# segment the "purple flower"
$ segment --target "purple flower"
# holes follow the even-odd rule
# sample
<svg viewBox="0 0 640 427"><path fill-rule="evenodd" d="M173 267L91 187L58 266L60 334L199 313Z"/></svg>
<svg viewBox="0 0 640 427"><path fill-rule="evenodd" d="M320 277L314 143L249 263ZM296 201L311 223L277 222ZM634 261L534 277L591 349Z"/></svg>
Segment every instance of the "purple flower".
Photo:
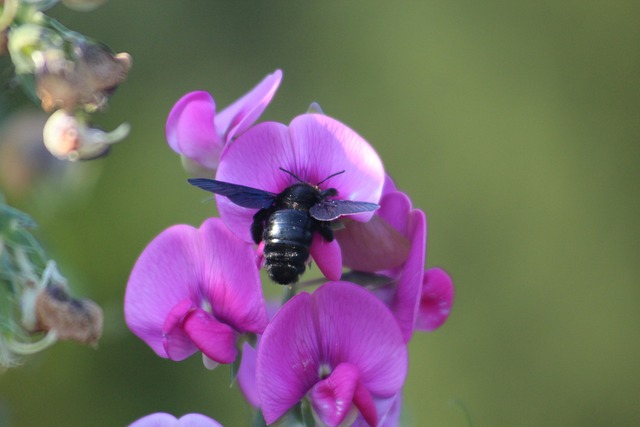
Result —
<svg viewBox="0 0 640 427"><path fill-rule="evenodd" d="M276 194L297 182L295 178L280 169L285 169L307 183L318 184L334 173L345 171L318 185L323 190L333 188L337 190L337 199L378 203L385 178L382 162L373 148L361 137L345 125L332 118L318 114L304 114L295 118L288 127L280 123L266 122L252 127L227 148L222 155L216 176L217 180L264 190ZM223 220L234 233L246 241L252 241L250 231L255 210L239 207L224 196L216 196L218 209ZM320 270L331 280L339 280L341 273L340 248L335 241L327 242L316 233L310 251ZM373 216L372 211L350 216L354 221L367 221Z"/></svg>
<svg viewBox="0 0 640 427"><path fill-rule="evenodd" d="M375 426L384 414L379 413L376 405L396 396L404 383L407 367L407 350L400 330L386 306L368 291L349 282L330 282L317 289L313 294L301 293L285 304L266 329L258 349L256 380L262 412L268 424L272 424L303 399L308 399L317 417L327 426L337 426L359 413L370 426Z"/></svg>
<svg viewBox="0 0 640 427"><path fill-rule="evenodd" d="M130 424L129 427L222 427L222 425L216 421L206 416L200 414L194 413L187 414L178 419L172 415L160 412L148 415Z"/></svg>
<svg viewBox="0 0 640 427"><path fill-rule="evenodd" d="M260 116L273 97L282 79L282 73L279 69L267 76L249 92L222 111L216 114L216 106L213 98L209 93L202 91L191 92L183 96L174 106L169 114L166 125L166 135L168 143L173 150L183 156L187 163L195 162L196 169L215 170L223 149L232 139L248 129Z"/></svg>
<svg viewBox="0 0 640 427"><path fill-rule="evenodd" d="M236 340L240 333L262 333L268 322L253 246L233 236L219 219L206 220L199 229L186 225L173 226L164 231L147 246L135 264L127 286L124 305L126 323L133 332L150 346L159 356L177 361L182 360L199 350L208 358L219 363L232 363L236 357Z"/></svg>
<svg viewBox="0 0 640 427"><path fill-rule="evenodd" d="M372 220L364 224L345 221L345 228L336 232L336 237L343 251L343 263L354 270L379 274L389 278L389 285L376 289L376 293L390 308L397 320L407 343L410 339L414 329L429 331L437 329L448 318L453 298L453 283L445 271L438 269L424 270L427 227L425 214L420 210L413 209L411 201L407 195L397 190L394 183L387 176L380 205Z"/></svg>
<svg viewBox="0 0 640 427"><path fill-rule="evenodd" d="M452 280L448 274L443 270L439 268L430 268L424 272L422 284L421 295L416 323L416 329L424 331L432 331L440 327L446 320L450 313L454 295L454 289Z"/></svg>

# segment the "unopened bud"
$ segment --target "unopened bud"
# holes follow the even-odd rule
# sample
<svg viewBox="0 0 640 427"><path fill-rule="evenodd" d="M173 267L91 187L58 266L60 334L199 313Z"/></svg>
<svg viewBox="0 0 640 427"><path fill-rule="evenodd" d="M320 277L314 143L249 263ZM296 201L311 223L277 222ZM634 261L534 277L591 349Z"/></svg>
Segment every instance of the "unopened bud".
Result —
<svg viewBox="0 0 640 427"><path fill-rule="evenodd" d="M93 159L106 154L112 144L120 141L128 135L130 127L127 123L123 123L112 132L107 132L89 127L84 120L79 119L76 115L70 114L63 110L59 110L50 116L43 130L43 140L46 148L57 158L72 161Z"/></svg>
<svg viewBox="0 0 640 427"><path fill-rule="evenodd" d="M102 333L103 323L103 314L101 308L95 303L88 299L75 299L69 296L65 287L59 284L51 284L44 288L37 298L35 307L37 322L37 329L43 331L54 331L59 340L70 340L92 345L96 344Z"/></svg>

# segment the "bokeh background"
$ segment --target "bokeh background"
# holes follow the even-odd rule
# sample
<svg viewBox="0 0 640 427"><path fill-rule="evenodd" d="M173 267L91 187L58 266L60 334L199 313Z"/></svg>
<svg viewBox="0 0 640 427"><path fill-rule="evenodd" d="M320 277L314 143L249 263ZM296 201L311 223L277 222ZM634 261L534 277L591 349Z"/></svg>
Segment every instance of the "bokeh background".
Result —
<svg viewBox="0 0 640 427"><path fill-rule="evenodd" d="M76 294L91 297L104 307L107 325L98 350L63 342L0 376L0 426L123 426L150 412L202 412L229 426L248 425L251 415L236 387L229 388L229 368L206 371L197 355L179 364L161 359L126 329L122 314L123 294L130 269L147 242L174 223L199 224L214 211L201 192L187 185L178 157L165 145L164 121L172 105L184 92L208 89L223 108L278 67L284 71L284 82L262 119L287 123L316 100L327 113L354 128L378 150L388 171L429 218L427 266L443 266L454 278L457 296L450 320L434 334L416 334L410 344L410 370L404 394L404 426L640 426L640 201L638 196L640 116L640 5L637 1L545 0L534 2L452 0L442 1L196 1L112 0L88 15L57 7L50 12L68 26L134 56L133 71L97 122L108 130L127 120L133 127L131 135L106 157L89 164L101 173L91 193L53 206L28 196L12 195L9 201L32 214L39 223L38 235L72 283Z"/></svg>

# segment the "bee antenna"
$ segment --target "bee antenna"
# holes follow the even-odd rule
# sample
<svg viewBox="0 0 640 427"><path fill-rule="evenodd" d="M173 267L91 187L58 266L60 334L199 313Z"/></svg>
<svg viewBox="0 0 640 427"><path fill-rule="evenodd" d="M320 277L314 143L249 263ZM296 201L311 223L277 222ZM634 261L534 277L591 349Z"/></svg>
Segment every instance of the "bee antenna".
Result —
<svg viewBox="0 0 640 427"><path fill-rule="evenodd" d="M344 170L337 172L330 175L323 180L316 184L316 186L318 186L328 180L333 177L341 174L347 172Z"/></svg>
<svg viewBox="0 0 640 427"><path fill-rule="evenodd" d="M302 180L297 176L291 172L281 167L279 167L280 170L288 174L293 177L300 182L304 183L304 181Z"/></svg>

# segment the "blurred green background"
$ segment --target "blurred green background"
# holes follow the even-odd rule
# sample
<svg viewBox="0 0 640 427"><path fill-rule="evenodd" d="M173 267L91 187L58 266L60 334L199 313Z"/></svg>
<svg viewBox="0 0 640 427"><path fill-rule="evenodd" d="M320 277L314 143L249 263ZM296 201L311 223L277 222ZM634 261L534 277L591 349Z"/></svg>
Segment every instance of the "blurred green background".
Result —
<svg viewBox="0 0 640 427"><path fill-rule="evenodd" d="M354 128L378 150L388 171L429 218L427 266L444 266L455 279L456 299L449 322L432 334L416 334L410 344L410 369L404 394L404 426L469 426L461 407L466 409L475 427L514 426L640 426L640 201L638 196L640 116L640 5L637 1L547 0L535 2L450 0L444 1L196 1L112 0L88 15L57 7L50 12L67 26L134 56L131 76L110 101L109 113L99 116L99 124L109 130L126 120L134 126L130 137L93 164L103 172L92 193L79 204L66 204L51 215L35 202L15 197L10 201L31 213L40 224L38 235L72 283L76 295L86 295L105 307L106 329L98 350L63 342L0 376L0 426L122 426L153 411L205 413L227 426L246 426L251 416L236 387L228 389L229 368L206 371L197 355L179 364L159 358L125 328L122 313L123 294L130 269L147 242L175 222L197 225L214 211L201 192L187 185L178 157L165 144L164 123L171 106L182 94L199 88L212 92L220 110L278 67L285 73L281 87L262 119L287 123L316 100L327 113Z"/></svg>

